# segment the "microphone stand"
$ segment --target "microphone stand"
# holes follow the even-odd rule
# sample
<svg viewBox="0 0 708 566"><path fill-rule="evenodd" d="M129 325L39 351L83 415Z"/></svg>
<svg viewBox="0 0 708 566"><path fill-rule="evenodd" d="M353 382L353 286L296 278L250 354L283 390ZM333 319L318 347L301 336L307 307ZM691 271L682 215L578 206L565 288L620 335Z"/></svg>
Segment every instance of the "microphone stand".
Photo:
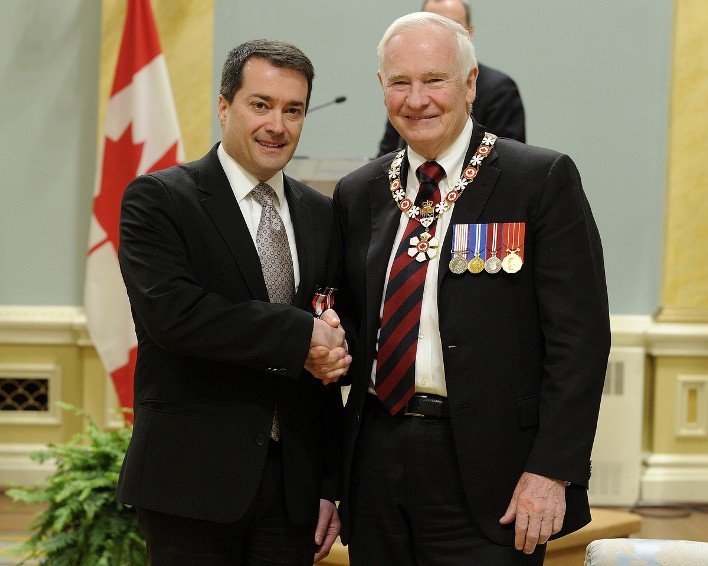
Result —
<svg viewBox="0 0 708 566"><path fill-rule="evenodd" d="M309 108L308 113L315 111L333 104L339 104L346 101L347 100L345 96L340 96L328 102L327 102L320 105Z"/></svg>

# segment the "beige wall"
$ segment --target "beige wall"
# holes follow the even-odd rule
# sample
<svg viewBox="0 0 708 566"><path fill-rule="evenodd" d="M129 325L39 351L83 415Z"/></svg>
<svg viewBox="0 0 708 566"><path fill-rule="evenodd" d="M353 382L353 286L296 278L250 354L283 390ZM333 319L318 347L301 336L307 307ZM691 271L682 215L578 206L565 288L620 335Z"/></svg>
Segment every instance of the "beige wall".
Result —
<svg viewBox="0 0 708 566"><path fill-rule="evenodd" d="M708 146L708 39L705 31L708 27L708 7L705 0L675 0L671 85L667 190L666 194L665 245L663 267L660 320L693 321L708 322L708 262L704 258L708 243Z"/></svg>

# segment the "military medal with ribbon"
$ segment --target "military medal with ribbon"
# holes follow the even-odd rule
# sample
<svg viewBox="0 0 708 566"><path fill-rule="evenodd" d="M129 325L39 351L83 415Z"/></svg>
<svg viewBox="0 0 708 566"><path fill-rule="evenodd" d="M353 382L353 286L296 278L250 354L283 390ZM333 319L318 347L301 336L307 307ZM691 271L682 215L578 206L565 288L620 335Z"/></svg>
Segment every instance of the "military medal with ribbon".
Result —
<svg viewBox="0 0 708 566"><path fill-rule="evenodd" d="M452 227L452 257L449 263L449 267L450 271L458 275L464 273L467 269L468 264L467 257L469 253L468 238L469 233L467 225L461 224L454 224Z"/></svg>
<svg viewBox="0 0 708 566"><path fill-rule="evenodd" d="M453 224L452 229L452 257L449 267L453 273L462 274L467 270L474 274L478 274L484 271L491 274L496 274L503 270L508 273L517 273L523 265L524 253L525 222L509 222L507 223L468 224Z"/></svg>
<svg viewBox="0 0 708 566"><path fill-rule="evenodd" d="M415 206L411 199L407 198L401 182L400 175L401 166L405 155L405 149L400 150L392 162L389 171L390 190L394 201L400 210L410 218L418 221L425 227L425 232L419 236L411 237L408 255L415 258L419 263L436 257L439 240L429 233L430 226L451 208L454 203L462 194L467 185L471 183L477 174L478 170L486 156L490 154L497 139L496 135L489 133L485 133L482 142L471 159L469 164L463 171L459 179L441 202L433 207L433 201L425 201L420 208Z"/></svg>
<svg viewBox="0 0 708 566"><path fill-rule="evenodd" d="M317 287L312 303L313 309L316 316L318 318L328 309L334 308L334 299L337 289L332 287L322 287Z"/></svg>
<svg viewBox="0 0 708 566"><path fill-rule="evenodd" d="M502 260L501 266L504 271L508 273L515 273L519 271L523 264L523 244L525 233L525 222L504 223L504 239L503 243L506 255Z"/></svg>
<svg viewBox="0 0 708 566"><path fill-rule="evenodd" d="M484 270L491 274L498 273L501 269L502 262L497 254L501 248L501 243L503 236L503 224L495 223L490 223L487 228L488 232L487 242L489 243L489 249L490 253L485 263Z"/></svg>
<svg viewBox="0 0 708 566"><path fill-rule="evenodd" d="M469 226L470 236L474 236L474 256L468 263L468 270L474 274L480 274L484 269L485 265L484 256L486 249L486 240L487 232L486 225L482 224L471 224Z"/></svg>

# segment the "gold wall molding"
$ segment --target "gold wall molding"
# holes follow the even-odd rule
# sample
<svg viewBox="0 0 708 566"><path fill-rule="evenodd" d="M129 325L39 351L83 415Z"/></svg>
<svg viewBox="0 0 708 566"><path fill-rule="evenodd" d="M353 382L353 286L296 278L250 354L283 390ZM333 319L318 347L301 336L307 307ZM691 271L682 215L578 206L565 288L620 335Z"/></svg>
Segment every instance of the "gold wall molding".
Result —
<svg viewBox="0 0 708 566"><path fill-rule="evenodd" d="M700 502L704 503L708 502L708 455L649 454L644 460L646 468L642 478L641 486L642 500L649 502Z"/></svg>
<svg viewBox="0 0 708 566"><path fill-rule="evenodd" d="M655 319L659 322L697 323L708 323L708 308L689 308L663 307L658 312Z"/></svg>
<svg viewBox="0 0 708 566"><path fill-rule="evenodd" d="M0 305L0 344L60 344L93 347L86 328L86 316L82 306L22 306ZM660 356L693 356L708 357L708 323L661 322L644 315L613 315L611 318L612 346L637 346L644 347L649 355Z"/></svg>
<svg viewBox="0 0 708 566"><path fill-rule="evenodd" d="M649 316L639 315L613 315L611 319L612 346L636 346L644 348L648 356L657 357L680 357L691 356L700 358L708 357L708 323L661 322Z"/></svg>
<svg viewBox="0 0 708 566"><path fill-rule="evenodd" d="M42 480L56 471L56 467L53 462L45 462L41 464L35 461L30 459L29 454L33 452L46 449L46 444L12 444L2 443L0 446L0 486L9 486L16 483L27 485L35 483Z"/></svg>
<svg viewBox="0 0 708 566"><path fill-rule="evenodd" d="M22 345L39 344L92 346L86 327L86 317L82 307L72 306L22 306L0 305L0 344L15 344Z"/></svg>

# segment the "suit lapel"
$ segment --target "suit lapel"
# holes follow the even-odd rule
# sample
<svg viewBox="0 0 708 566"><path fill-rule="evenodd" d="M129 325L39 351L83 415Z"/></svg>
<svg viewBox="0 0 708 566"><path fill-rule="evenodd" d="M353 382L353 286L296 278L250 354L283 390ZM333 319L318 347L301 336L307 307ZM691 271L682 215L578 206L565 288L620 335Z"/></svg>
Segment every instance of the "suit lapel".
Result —
<svg viewBox="0 0 708 566"><path fill-rule="evenodd" d="M311 212L305 203L301 189L294 181L285 175L285 191L293 227L298 258L300 278L298 290L293 300L293 304L300 307L306 308L312 298L309 296L315 283L314 278L315 269L314 265L315 255L315 247L312 217Z"/></svg>
<svg viewBox="0 0 708 566"><path fill-rule="evenodd" d="M438 272L438 287L448 272L447 266L451 258L452 232L452 225L456 223L467 224L476 223L490 196L498 179L500 170L492 166L497 157L497 150L493 149L490 155L486 157L472 183L467 186L463 194L455 203L451 219L443 241L440 257L440 266ZM485 128L475 122L472 136L463 165L464 170L484 137Z"/></svg>
<svg viewBox="0 0 708 566"><path fill-rule="evenodd" d="M392 160L388 160L383 164L381 174L370 179L368 183L368 191L371 227L371 238L366 260L367 310L368 328L379 328L379 313L382 299L387 267L396 233L398 228L401 213L391 196L388 179L388 170ZM401 180L407 179L407 160L404 160L401 173Z"/></svg>
<svg viewBox="0 0 708 566"><path fill-rule="evenodd" d="M226 243L241 274L254 298L268 301L268 296L258 255L250 233L218 157L216 150L218 144L199 162L199 184L198 188L202 204Z"/></svg>

